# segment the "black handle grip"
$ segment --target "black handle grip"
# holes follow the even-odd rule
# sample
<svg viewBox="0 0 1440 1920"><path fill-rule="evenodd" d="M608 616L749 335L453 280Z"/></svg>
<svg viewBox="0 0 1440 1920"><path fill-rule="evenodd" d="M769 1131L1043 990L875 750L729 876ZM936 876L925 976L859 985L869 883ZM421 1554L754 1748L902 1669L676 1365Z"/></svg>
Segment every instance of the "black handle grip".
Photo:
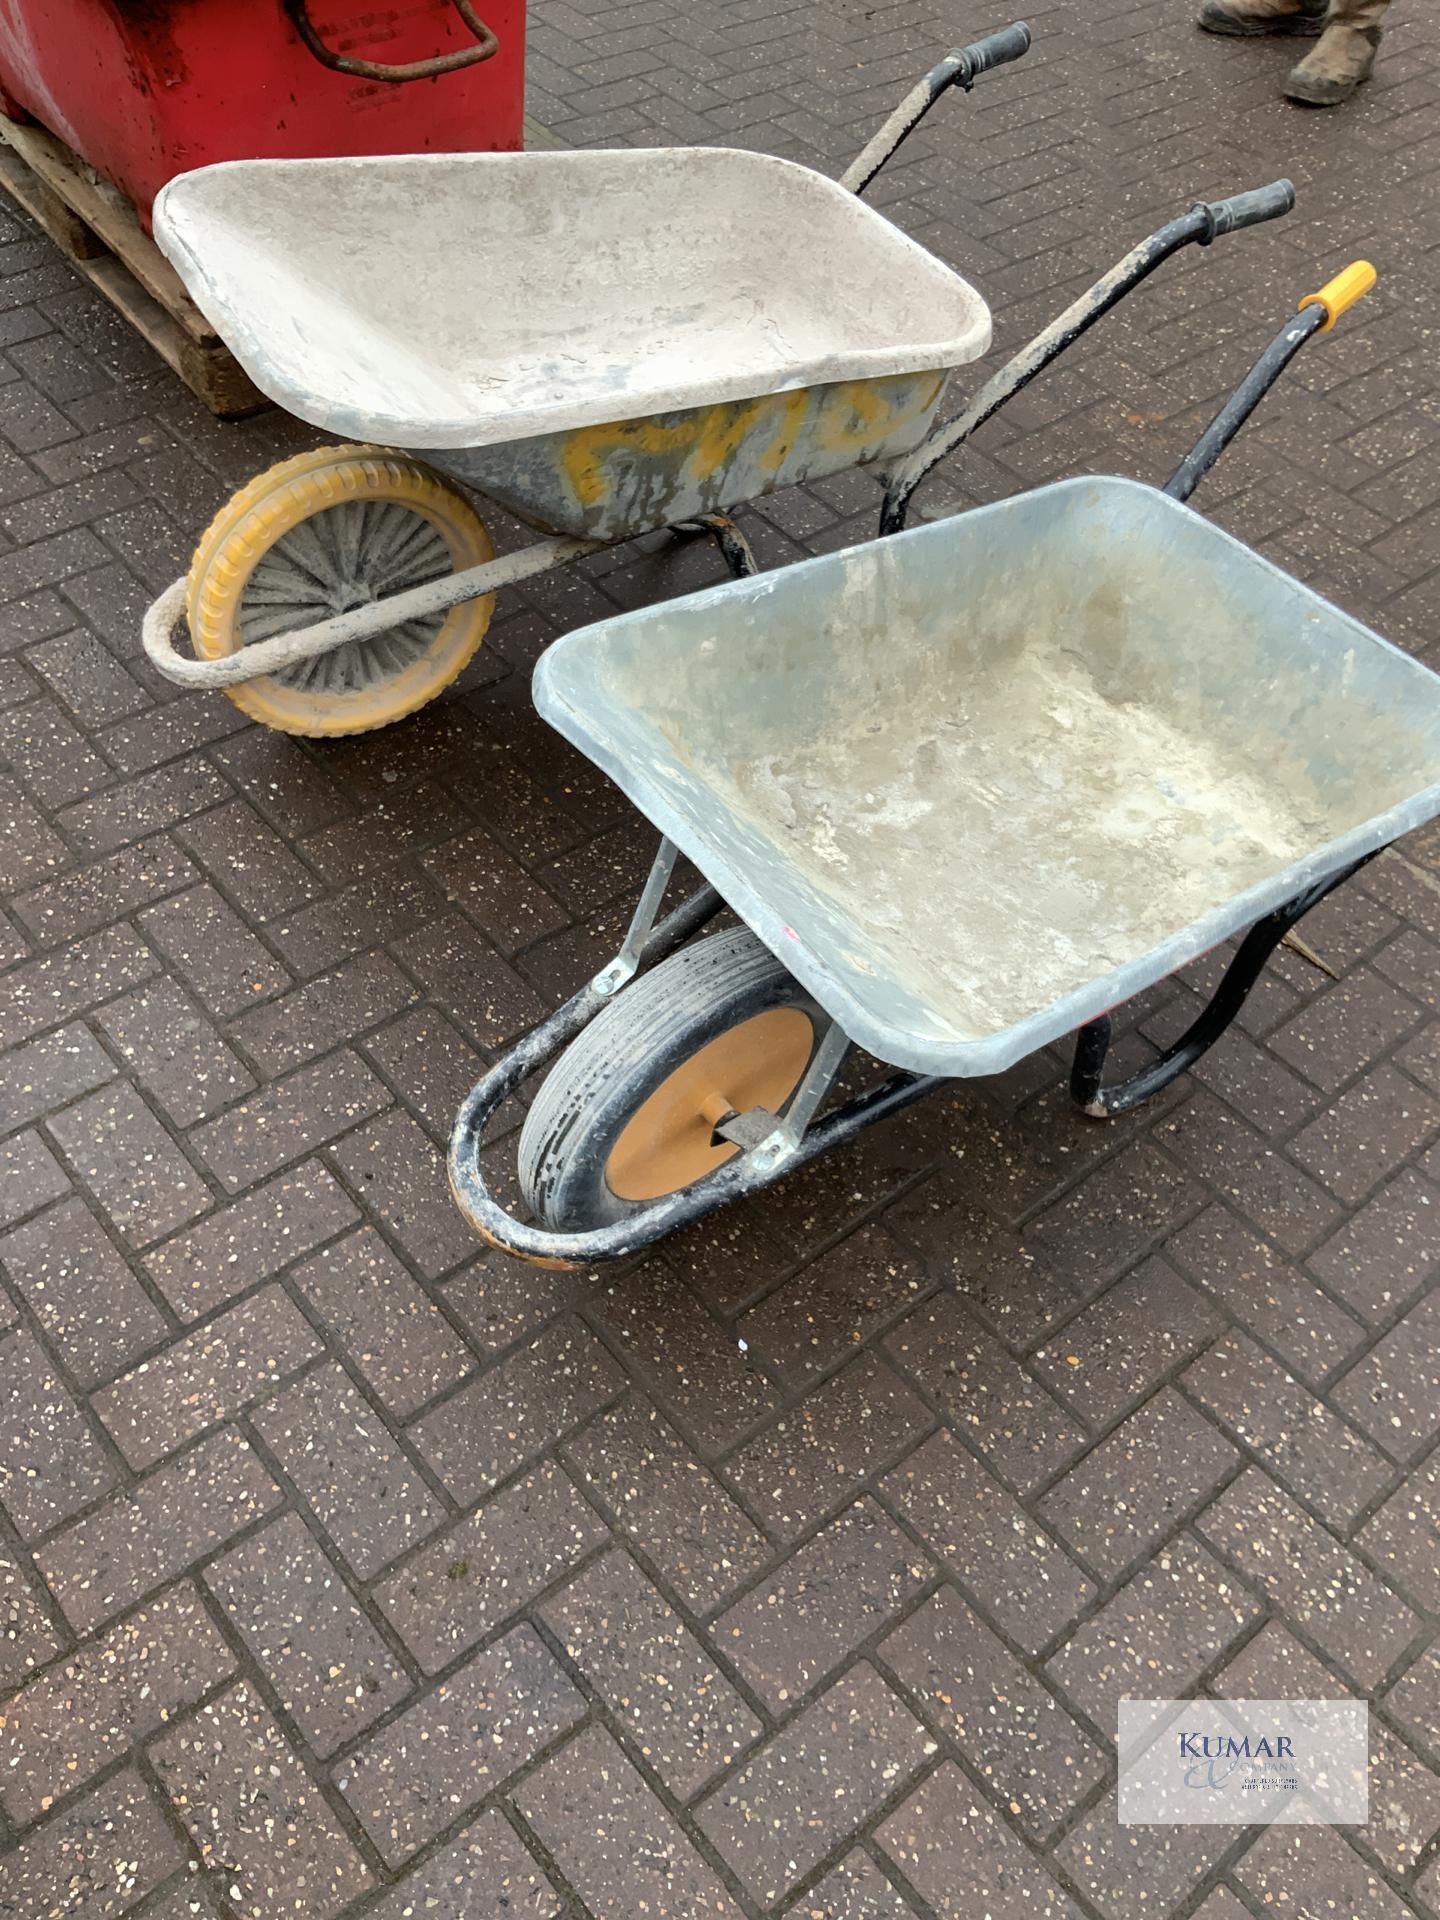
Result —
<svg viewBox="0 0 1440 1920"><path fill-rule="evenodd" d="M958 63L954 83L966 90L980 74L1018 59L1028 51L1032 43L1032 37L1027 24L1018 22L960 50L952 58Z"/></svg>
<svg viewBox="0 0 1440 1920"><path fill-rule="evenodd" d="M1202 243L1207 244L1218 236L1280 217L1290 212L1295 204L1295 189L1288 179L1283 178L1267 186L1242 193L1214 203L1203 203L1197 210L1208 214L1211 230Z"/></svg>

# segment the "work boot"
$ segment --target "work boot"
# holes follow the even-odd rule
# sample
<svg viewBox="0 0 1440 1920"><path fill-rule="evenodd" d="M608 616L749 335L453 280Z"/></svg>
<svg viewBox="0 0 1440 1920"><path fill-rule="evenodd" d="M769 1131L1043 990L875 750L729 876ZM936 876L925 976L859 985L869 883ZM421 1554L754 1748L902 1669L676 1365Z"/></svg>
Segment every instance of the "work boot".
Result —
<svg viewBox="0 0 1440 1920"><path fill-rule="evenodd" d="M1308 105L1326 107L1344 103L1372 73L1383 31L1377 26L1361 26L1343 18L1331 20L1314 50L1290 72L1284 91L1291 100Z"/></svg>
<svg viewBox="0 0 1440 1920"><path fill-rule="evenodd" d="M1202 29L1213 33L1243 36L1265 34L1316 35L1321 33L1328 0L1205 0L1196 22Z"/></svg>

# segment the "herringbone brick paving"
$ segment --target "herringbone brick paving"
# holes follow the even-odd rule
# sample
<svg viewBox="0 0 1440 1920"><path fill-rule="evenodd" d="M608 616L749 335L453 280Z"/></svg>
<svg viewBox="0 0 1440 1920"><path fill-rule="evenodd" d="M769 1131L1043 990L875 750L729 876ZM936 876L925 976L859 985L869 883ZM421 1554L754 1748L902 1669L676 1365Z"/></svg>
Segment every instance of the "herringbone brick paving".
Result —
<svg viewBox="0 0 1440 1920"><path fill-rule="evenodd" d="M0 215L0 738L5 765L0 1222L5 1636L0 1646L0 1914L112 1920L794 1915L798 1918L1440 1915L1440 835L1420 834L1317 912L1306 931L1339 980L1284 954L1221 1047L1159 1107L1100 1128L1067 1111L1058 1055L926 1104L752 1204L608 1277L545 1274L477 1250L448 1202L439 1149L469 1081L613 944L649 846L615 793L534 718L526 678L539 649L569 625L716 577L712 551L653 539L531 584L451 699L389 733L323 747L253 730L221 696L175 694L140 656L139 615L231 488L312 436L277 418L214 425L18 218ZM1006 414L923 496L932 513L1087 468L1160 477L1301 292L1362 251L1382 267L1378 293L1303 359L1200 496L1215 517L1424 657L1440 664L1440 23L1422 0L1398 0L1375 83L1339 115L1303 115L1277 99L1286 49L1200 39L1185 0L1040 0L1030 59L938 111L874 190L894 218L977 280L1012 346L1160 217L1288 171L1301 195L1289 222L1178 260ZM565 143L742 142L836 171L933 54L1004 22L972 0L536 0L530 111ZM1120 1828L1109 1746L1119 1696L1196 1688L1253 1695L1362 1693L1374 1703L1372 1819L1362 1831ZM877 490L853 475L770 501L746 520L767 564L870 535ZM1211 961L1136 1006L1122 1048L1132 1063L1175 1035L1215 976Z"/></svg>

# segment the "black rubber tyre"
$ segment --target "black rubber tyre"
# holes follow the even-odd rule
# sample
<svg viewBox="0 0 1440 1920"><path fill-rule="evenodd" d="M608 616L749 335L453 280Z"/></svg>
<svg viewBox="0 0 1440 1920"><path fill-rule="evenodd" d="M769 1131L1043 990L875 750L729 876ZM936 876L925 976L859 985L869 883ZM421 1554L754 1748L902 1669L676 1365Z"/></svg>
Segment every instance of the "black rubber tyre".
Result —
<svg viewBox="0 0 1440 1920"><path fill-rule="evenodd" d="M685 948L628 987L565 1050L544 1081L524 1123L517 1157L522 1191L536 1218L555 1231L582 1231L620 1221L647 1202L622 1198L608 1185L607 1168L620 1135L651 1095L701 1048L756 1015L785 1007L803 1012L811 1023L810 1056L826 1026L826 1017L787 970L746 927L718 932Z"/></svg>

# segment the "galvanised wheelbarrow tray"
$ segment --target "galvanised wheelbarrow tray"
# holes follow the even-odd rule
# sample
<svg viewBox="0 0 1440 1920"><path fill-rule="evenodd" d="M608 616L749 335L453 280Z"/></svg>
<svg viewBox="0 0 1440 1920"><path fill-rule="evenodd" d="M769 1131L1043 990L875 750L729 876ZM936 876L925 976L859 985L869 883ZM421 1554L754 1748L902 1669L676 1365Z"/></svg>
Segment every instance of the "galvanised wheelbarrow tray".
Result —
<svg viewBox="0 0 1440 1920"><path fill-rule="evenodd" d="M715 533L735 573L754 565L726 510L776 489L846 469L939 455L958 442L951 428L927 441L950 375L989 347L990 314L976 290L857 197L940 95L1024 54L1031 36L1020 24L948 56L911 93L838 183L785 161L742 151L691 149L227 163L175 179L157 199L154 231L194 297L259 388L306 422L366 443L307 453L260 476L225 506L200 543L191 570L149 609L144 644L160 670L183 685L224 688L252 718L314 736L364 731L409 713L450 684L481 643L497 590L599 547L665 526ZM1284 184L1193 210L1138 247L990 384L987 413L1178 247L1286 212L1293 197ZM500 559L464 488L481 492L548 537ZM177 652L173 633L184 615L196 658Z"/></svg>
<svg viewBox="0 0 1440 1920"><path fill-rule="evenodd" d="M533 685L541 714L612 777L665 837L628 940L616 960L512 1052L469 1096L453 1135L449 1170L459 1206L486 1239L528 1259L566 1263L613 1259L764 1185L950 1079L995 1073L1078 1029L1072 1093L1097 1119L1138 1103L1192 1064L1232 1019L1270 952L1304 913L1392 839L1440 812L1440 678L1182 504L1287 360L1375 278L1362 263L1302 306L1163 492L1125 479L1079 478L853 549L612 619L562 638L540 659ZM1110 1010L1243 929L1250 928L1211 1005L1177 1044L1125 1086L1102 1086ZM486 1125L510 1091L569 1040L531 1105L519 1143L521 1187L535 1221L512 1219L488 1192L478 1154ZM832 1112L821 1111L852 1044L900 1071ZM710 882L659 926L654 924L678 848ZM681 947L726 902L744 924Z"/></svg>

